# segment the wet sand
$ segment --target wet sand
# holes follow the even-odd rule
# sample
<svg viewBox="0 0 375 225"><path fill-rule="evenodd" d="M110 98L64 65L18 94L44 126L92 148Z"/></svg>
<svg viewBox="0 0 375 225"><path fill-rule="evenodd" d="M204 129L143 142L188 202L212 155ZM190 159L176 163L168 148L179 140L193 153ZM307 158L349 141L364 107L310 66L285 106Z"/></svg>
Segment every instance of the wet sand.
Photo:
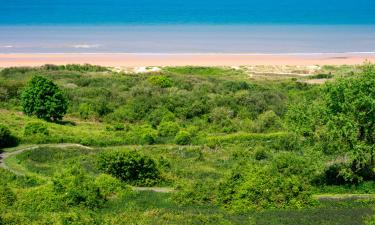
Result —
<svg viewBox="0 0 375 225"><path fill-rule="evenodd" d="M231 66L264 65L294 65L298 66L319 65L352 65L361 64L366 61L375 63L375 53L335 53L331 54L327 53L321 54L165 54L139 53L80 53L74 53L70 54L66 53L56 54L20 54L0 54L0 67L29 66L38 66L46 64L54 64L58 65L65 64L84 64L86 63L105 66L122 67L149 66L185 66L189 65L198 66Z"/></svg>

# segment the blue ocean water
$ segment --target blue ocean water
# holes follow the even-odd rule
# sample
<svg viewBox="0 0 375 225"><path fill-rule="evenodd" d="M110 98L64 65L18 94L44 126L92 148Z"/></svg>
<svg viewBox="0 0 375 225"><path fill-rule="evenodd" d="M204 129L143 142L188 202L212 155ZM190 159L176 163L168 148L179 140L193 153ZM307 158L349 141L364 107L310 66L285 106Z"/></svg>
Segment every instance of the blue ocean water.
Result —
<svg viewBox="0 0 375 225"><path fill-rule="evenodd" d="M375 52L375 0L204 0L0 0L0 53L115 53L282 53L327 53L350 52Z"/></svg>
<svg viewBox="0 0 375 225"><path fill-rule="evenodd" d="M12 25L17 24L127 24L184 24L188 23L205 24L319 24L375 24L375 0L370 0L0 0L0 24Z"/></svg>

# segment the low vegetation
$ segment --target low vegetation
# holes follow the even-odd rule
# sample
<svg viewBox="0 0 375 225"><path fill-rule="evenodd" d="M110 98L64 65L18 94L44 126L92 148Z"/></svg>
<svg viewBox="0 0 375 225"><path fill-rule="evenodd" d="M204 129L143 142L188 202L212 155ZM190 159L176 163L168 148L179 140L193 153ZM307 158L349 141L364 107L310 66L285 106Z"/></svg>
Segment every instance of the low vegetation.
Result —
<svg viewBox="0 0 375 225"><path fill-rule="evenodd" d="M242 69L206 67L167 67L158 72L139 74L128 74L90 65L45 66L37 68L7 68L0 71L0 147L5 158L0 164L8 169L0 168L0 224L354 224L373 223L375 199L371 197L375 190L374 154L375 132L375 65L366 64L356 67L324 67L314 75L298 78L264 80L252 78ZM309 84L309 79L330 79L324 84ZM360 198L359 194L367 194L365 199Z"/></svg>

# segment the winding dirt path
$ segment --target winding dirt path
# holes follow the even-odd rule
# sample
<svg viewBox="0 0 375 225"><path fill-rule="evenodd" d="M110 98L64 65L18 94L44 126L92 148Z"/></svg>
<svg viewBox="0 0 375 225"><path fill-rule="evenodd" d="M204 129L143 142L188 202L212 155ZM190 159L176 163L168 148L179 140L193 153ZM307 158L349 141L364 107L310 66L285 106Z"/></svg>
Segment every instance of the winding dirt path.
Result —
<svg viewBox="0 0 375 225"><path fill-rule="evenodd" d="M62 144L48 144L38 145L23 147L16 147L14 151L9 151L1 152L0 155L0 167L11 171L12 172L16 174L20 174L19 172L14 170L5 163L6 158L19 154L23 152L28 151L42 147L55 147L62 148L73 147L77 147L89 149L93 149L92 148L78 144L70 144L64 143Z"/></svg>
<svg viewBox="0 0 375 225"><path fill-rule="evenodd" d="M0 154L0 167L8 170L18 175L24 175L19 172L15 170L10 167L5 163L5 159L12 156L19 154L23 152L28 151L42 147L55 147L59 148L76 147L84 148L89 149L93 149L93 148L86 146L78 144L69 144L65 143L63 144L49 144L37 145L21 147L16 147L14 151L10 151L2 152ZM149 191L163 193L170 193L176 191L172 188L166 187L133 187L133 190L138 191Z"/></svg>

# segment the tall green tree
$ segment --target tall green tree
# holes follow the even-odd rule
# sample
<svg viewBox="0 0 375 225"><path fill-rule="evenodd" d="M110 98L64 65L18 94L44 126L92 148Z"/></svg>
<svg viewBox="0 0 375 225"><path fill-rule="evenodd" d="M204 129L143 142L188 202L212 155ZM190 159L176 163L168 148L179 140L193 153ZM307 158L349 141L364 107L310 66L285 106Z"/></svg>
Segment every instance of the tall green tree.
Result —
<svg viewBox="0 0 375 225"><path fill-rule="evenodd" d="M341 78L333 82L327 83L322 89L322 98L312 103L306 104L302 108L292 107L287 116L290 123L295 130L310 140L325 153L329 154L333 153L346 156L345 166L339 169L335 175L341 176L347 181L357 182L363 180L375 179L375 65L369 64L362 65L362 71L356 75Z"/></svg>
<svg viewBox="0 0 375 225"><path fill-rule="evenodd" d="M39 76L34 76L30 81L24 89L22 93L22 104L24 113L30 116L33 115L43 119L52 121L61 120L66 113L68 108L68 101L66 97L60 88L50 80L46 78Z"/></svg>

